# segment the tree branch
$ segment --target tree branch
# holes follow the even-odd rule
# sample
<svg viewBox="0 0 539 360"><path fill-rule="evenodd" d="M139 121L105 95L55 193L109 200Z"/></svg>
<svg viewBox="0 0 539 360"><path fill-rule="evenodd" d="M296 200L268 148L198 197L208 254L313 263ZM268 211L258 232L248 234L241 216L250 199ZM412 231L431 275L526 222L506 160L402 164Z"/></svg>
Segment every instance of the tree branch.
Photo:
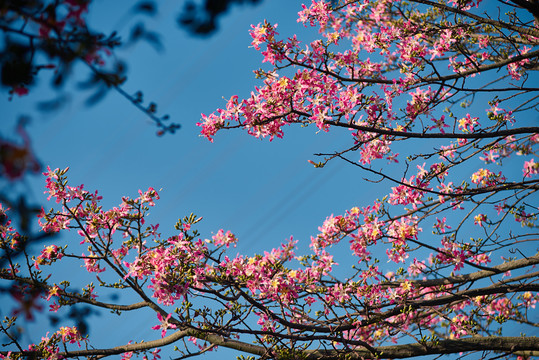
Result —
<svg viewBox="0 0 539 360"><path fill-rule="evenodd" d="M74 301L112 310L122 311L126 311L139 309L150 305L150 303L144 301L127 305L114 304L108 303L104 303L81 295L76 293L70 292L62 291L57 297L63 297L71 299ZM49 290L53 288L50 285L36 281L30 278L27 278L15 276L4 276L4 274L0 274L0 279L10 280L14 281L18 281L44 290Z"/></svg>
<svg viewBox="0 0 539 360"><path fill-rule="evenodd" d="M507 23L486 18L484 18L466 11L465 11L439 3L426 0L412 0L413 2L425 4L437 8L473 19L482 23L488 24L497 27L499 27L518 32L518 33L523 34L529 35L535 37L539 37L539 31L528 28L524 28Z"/></svg>
<svg viewBox="0 0 539 360"><path fill-rule="evenodd" d="M407 138L420 138L424 139L429 138L464 139L477 139L503 137L519 134L532 134L539 133L539 127L523 127L505 130L500 130L493 132L486 132L464 133L460 134L454 133L423 133L399 131L390 129L385 129L346 123L342 123L334 120L326 120L324 123L335 126L349 128L362 131L385 135L400 136ZM301 114L300 115L305 116L305 114Z"/></svg>
<svg viewBox="0 0 539 360"><path fill-rule="evenodd" d="M534 352L539 350L539 338L535 337L475 337L471 338L464 338L456 340L442 340L431 342L400 345L384 346L376 348L377 352L377 357L390 359L407 358L435 354L453 354L468 351L490 351L501 352L510 354L515 352L528 351ZM310 360L334 360L342 358L342 355L346 353L352 359L371 359L376 358L369 351L361 349L357 349L352 351L340 350L306 350L302 353L306 355L305 359Z"/></svg>
<svg viewBox="0 0 539 360"><path fill-rule="evenodd" d="M498 265L492 267L492 270L481 270L470 274L458 275L446 278L426 280L416 280L410 282L415 286L427 287L468 282L474 281L489 277L500 273L504 273L508 271L539 264L539 254L535 255L527 258L524 258L508 262Z"/></svg>

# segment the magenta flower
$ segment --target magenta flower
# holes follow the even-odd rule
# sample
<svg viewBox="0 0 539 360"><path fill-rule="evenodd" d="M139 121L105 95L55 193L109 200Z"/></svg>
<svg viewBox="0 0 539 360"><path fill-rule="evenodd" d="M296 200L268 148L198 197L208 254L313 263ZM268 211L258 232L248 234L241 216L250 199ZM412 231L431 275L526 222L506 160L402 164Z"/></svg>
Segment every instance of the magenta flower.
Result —
<svg viewBox="0 0 539 360"><path fill-rule="evenodd" d="M161 324L156 325L151 328L155 330L161 329L162 331L161 330L162 337L165 337L167 329L176 329L176 325L172 324L168 322L171 316L171 314L167 314L169 315L164 319L160 313L157 313L157 316Z"/></svg>

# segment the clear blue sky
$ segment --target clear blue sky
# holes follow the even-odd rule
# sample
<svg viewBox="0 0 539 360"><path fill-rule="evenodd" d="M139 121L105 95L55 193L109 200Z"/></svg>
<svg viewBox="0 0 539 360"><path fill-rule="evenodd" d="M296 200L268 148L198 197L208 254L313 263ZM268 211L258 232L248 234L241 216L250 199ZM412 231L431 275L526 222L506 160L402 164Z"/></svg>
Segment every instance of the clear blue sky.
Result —
<svg viewBox="0 0 539 360"><path fill-rule="evenodd" d="M77 90L77 82L85 79L88 73L82 64L75 66L73 77L64 90L72 99L60 112L44 114L35 110L36 102L53 98L47 77L41 77L39 87L28 96L7 101L7 95L0 97L2 112L0 135L16 140L13 130L19 115L30 115L33 119L27 129L33 141L33 148L44 167L59 168L70 167L69 176L71 185L85 184L87 191L97 189L104 198L104 206L116 206L124 195L135 197L138 189L162 188L161 199L151 213L150 223L159 223L164 237L174 234L173 223L192 212L205 218L198 226L204 239L221 228L233 231L239 238L238 252L251 254L277 247L292 235L300 241L300 248L307 249L310 238L328 215L341 213L355 205L371 203L375 196L356 170L342 163L335 162L322 169L315 169L306 160L316 160L313 153L330 152L350 143L349 131L342 129L326 134L313 127L306 129L288 128L284 140L258 140L239 130L219 133L213 144L199 136L198 122L202 112L207 114L225 105L224 99L233 95L248 96L258 83L252 71L262 66L262 56L250 46L249 26L265 20L276 23L282 36L309 32L296 21L301 1L266 1L257 6L236 7L220 19L219 32L208 38L193 38L177 27L175 20L180 8L177 1L161 1L156 19L144 18L147 29L160 33L165 50L160 54L143 41L117 54L128 63L128 80L123 88L130 94L142 89L146 101L157 102L159 114L169 114L172 121L181 123L182 127L176 134L157 138L155 125L129 102L112 90L103 101L92 107L84 107L84 101L92 93ZM161 334L148 328L157 323L155 315L148 312L134 320L125 321L123 317L112 321L107 313L91 322L91 331L99 330L99 336L91 343L95 346L117 346L131 339L158 338ZM130 17L129 9L133 2L96 0L91 4L89 22L95 28L107 34L116 29L125 40L130 28L139 19ZM28 194L28 200L49 207L43 194L44 178L37 176L13 186ZM37 341L46 331L47 322L30 327L30 335ZM78 241L76 233L62 237L61 241ZM74 266L70 271L83 271Z"/></svg>
<svg viewBox="0 0 539 360"><path fill-rule="evenodd" d="M82 64L74 67L74 75L65 90L72 100L60 113L44 114L34 110L36 102L53 98L46 78L42 78L39 87L28 96L7 101L7 95L0 97L2 112L0 135L16 139L12 133L19 114L31 115L33 121L27 128L33 141L33 149L45 167L58 168L70 167L69 176L71 185L85 184L87 191L97 189L104 198L104 206L116 206L124 195L136 197L138 189L161 188L161 199L151 213L150 223L159 223L163 236L174 235L173 223L192 212L205 218L198 226L203 238L208 238L221 228L234 232L240 240L237 252L251 254L276 247L292 235L300 241L300 252L307 249L310 237L330 214L339 214L354 206L365 206L390 191L385 183L377 187L363 179L364 175L351 166L339 161L330 162L324 169L315 169L306 160L316 160L314 153L331 152L351 144L351 137L347 129L334 129L330 133L318 132L314 126L307 129L296 127L285 129L284 140L258 140L239 130L218 133L213 144L200 136L195 123L200 120L200 113L210 113L226 104L223 99L235 95L246 97L258 83L252 71L262 66L262 56L250 46L249 26L266 20L279 24L278 30L284 38L299 32L299 39L313 35L295 20L302 1L266 0L257 6L236 7L220 19L219 31L210 38L192 38L176 26L175 18L180 8L177 1L160 1L158 17L145 20L147 29L160 33L165 50L160 54L144 42L118 52L118 56L127 61L129 78L123 88L130 94L142 89L146 101L157 102L159 114L169 114L172 121L181 123L182 127L176 134L157 138L155 125L130 103L112 90L102 102L90 108L84 106L84 101L91 93L76 90L76 83L86 78L87 72ZM121 345L129 340L156 339L161 333L149 329L158 322L154 313L146 312L112 318L107 314L92 318L91 331L98 332L91 342L96 347ZM123 38L127 38L129 28L139 20L128 14L133 2L93 0L89 20L94 28L107 33L117 29ZM17 191L24 191L32 202L50 207L43 193L44 178L34 177L15 185ZM33 340L39 340L48 324L43 323L30 327ZM60 240L80 242L73 232ZM213 356L229 356L221 350ZM82 270L75 267L68 270L75 273Z"/></svg>
<svg viewBox="0 0 539 360"><path fill-rule="evenodd" d="M258 140L239 130L219 133L213 144L199 136L199 129L195 124L203 113L207 114L225 105L225 99L233 95L246 96L260 83L251 72L261 66L262 56L250 46L249 26L267 19L279 25L278 29L284 37L305 29L295 21L300 2L266 1L255 7L236 7L221 19L219 33L209 38L193 38L177 28L174 20L179 8L176 1L167 1L160 4L160 14L154 21L146 20L148 28L161 34L165 50L160 54L144 42L117 54L129 65L129 78L123 89L130 93L143 90L146 101L155 101L159 107L159 114L169 114L172 121L181 123L182 129L175 134L157 138L154 124L130 103L112 90L103 102L89 108L84 106L84 100L92 93L77 91L73 80L66 89L73 100L62 111L45 115L33 110L36 101L53 98L46 79L42 77L39 90L10 102L2 97L3 118L1 132L4 136L12 131L18 115L31 114L32 122L27 128L33 140L33 148L44 166L69 167L70 184L84 183L87 189L98 189L107 204L116 205L122 195L136 195L138 189L145 189L149 186L162 190L162 199L152 213L165 231L181 216L194 212L204 217L203 231L215 231L223 227L232 230L254 249L257 243L276 244L293 233L302 239L314 233L322 220L332 212L341 212L364 198L366 188L360 179L350 179L350 186L328 186L331 180L358 173L341 164L332 164L322 170L313 168L306 160L315 159L314 153L335 150L351 138L347 130L318 134L316 128L303 129L289 128L284 140ZM90 11L90 23L106 33L115 29L118 23L123 24L130 2L116 2L112 10L109 2L95 1ZM44 179L38 178L29 182L37 202L42 202L41 188ZM83 64L74 68L74 77L77 81L84 80L87 74ZM125 34L135 20L122 27Z"/></svg>

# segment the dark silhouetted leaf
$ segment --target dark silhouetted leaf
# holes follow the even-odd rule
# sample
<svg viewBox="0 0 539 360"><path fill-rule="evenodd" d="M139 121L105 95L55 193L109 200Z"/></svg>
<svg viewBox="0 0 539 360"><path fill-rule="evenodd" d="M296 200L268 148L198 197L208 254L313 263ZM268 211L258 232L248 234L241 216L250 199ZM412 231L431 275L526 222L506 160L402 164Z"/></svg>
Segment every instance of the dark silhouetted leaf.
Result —
<svg viewBox="0 0 539 360"><path fill-rule="evenodd" d="M27 85L31 84L33 81L33 68L31 63L19 61L7 61L2 64L1 75L1 80L2 84L11 87L17 86L22 84Z"/></svg>
<svg viewBox="0 0 539 360"><path fill-rule="evenodd" d="M184 5L183 11L180 14L177 19L179 26L184 28L191 33L195 35L209 35L213 33L217 30L217 22L219 17L227 12L231 4L249 4L253 5L262 1L260 0L205 0L200 6L191 1L187 1Z"/></svg>
<svg viewBox="0 0 539 360"><path fill-rule="evenodd" d="M157 12L157 8L156 4L152 1L143 1L136 4L133 8L133 12L146 14L150 16L154 16Z"/></svg>
<svg viewBox="0 0 539 360"><path fill-rule="evenodd" d="M103 100L107 92L107 89L103 87L102 87L98 89L93 95L86 99L85 104L86 107L92 106Z"/></svg>
<svg viewBox="0 0 539 360"><path fill-rule="evenodd" d="M38 110L46 112L50 112L59 110L60 109L67 103L68 99L68 97L64 94L59 96L58 96L51 100L44 101L38 102L36 106Z"/></svg>

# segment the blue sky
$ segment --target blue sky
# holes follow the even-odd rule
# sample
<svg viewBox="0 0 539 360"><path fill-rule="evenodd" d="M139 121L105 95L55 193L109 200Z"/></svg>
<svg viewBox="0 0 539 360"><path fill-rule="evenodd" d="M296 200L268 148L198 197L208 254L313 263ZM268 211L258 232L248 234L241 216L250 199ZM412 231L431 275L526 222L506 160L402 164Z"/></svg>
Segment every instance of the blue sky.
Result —
<svg viewBox="0 0 539 360"><path fill-rule="evenodd" d="M330 214L339 214L354 206L365 206L390 191L386 184L373 184L363 179L364 174L341 161L332 161L324 169L315 169L306 160L316 160L314 153L331 152L351 144L351 137L347 129L334 129L328 133L320 132L313 126L306 129L292 127L285 129L285 139L258 140L239 130L218 133L213 144L199 136L198 122L202 112L207 114L225 105L225 99L233 95L248 96L258 83L252 71L262 66L262 56L250 46L249 26L267 20L279 24L277 29L283 38L297 33L300 40L317 36L296 22L301 1L267 0L256 6L235 7L220 20L218 33L208 38L193 38L177 27L175 18L180 8L177 1L160 1L158 17L145 20L147 28L160 34L165 49L161 54L143 42L118 52L118 56L127 61L129 78L123 88L127 93L144 92L146 102L157 102L159 114L169 114L172 121L181 123L182 127L176 134L157 138L155 125L130 103L112 90L103 101L92 107L85 107L84 102L90 94L77 90L76 84L88 76L85 67L79 64L65 90L72 100L58 113L44 114L34 110L36 102L53 98L46 76L41 79L40 86L28 96L7 101L7 95L0 97L2 112L0 135L15 138L12 132L19 115L30 115L33 119L27 129L33 141L33 148L44 167L61 168L70 167L69 176L71 185L85 184L87 190L98 190L106 207L116 206L124 195L136 197L138 189L162 189L161 198L148 221L160 224L163 236L174 235L173 223L192 212L204 218L198 227L204 239L222 228L234 232L240 240L236 251L251 254L276 247L291 236L300 241L298 253L307 249L310 237ZM161 335L149 328L158 322L154 313L146 312L112 318L105 313L90 323L97 336L91 341L94 346L117 346L130 340L155 339ZM93 0L89 21L94 28L107 33L117 29L123 38L127 38L130 27L138 21L128 13L132 2ZM44 178L33 177L13 185L15 191L26 193L32 202L49 207L43 194ZM30 327L33 340L39 339L47 330L45 322ZM61 241L78 241L76 233L64 235ZM75 266L68 270L83 277L83 270ZM384 168L384 160L376 165ZM216 356L225 356L220 349ZM428 143L430 149L436 144Z"/></svg>
<svg viewBox="0 0 539 360"><path fill-rule="evenodd" d="M60 112L45 114L35 110L36 102L54 98L47 76L41 77L39 85L29 96L7 101L7 94L0 99L3 119L0 123L0 135L16 140L13 130L19 115L31 115L32 121L27 128L33 142L33 148L45 168L69 168L70 185L84 184L87 190L98 190L106 207L119 204L123 195L136 197L138 189L161 188L161 199L151 213L150 223L159 223L164 237L174 234L173 223L192 212L204 218L199 227L203 238L208 238L221 228L232 231L240 238L237 252L251 254L277 247L291 236L300 241L300 248L307 249L310 238L328 215L341 213L355 205L371 203L375 198L370 184L363 181L356 170L343 163L334 162L322 169L315 169L306 160L316 160L313 153L333 151L350 142L349 130L340 129L329 133L317 132L316 128L288 128L284 140L258 140L241 131L231 131L218 134L213 144L199 136L198 122L202 112L207 114L225 105L225 99L233 95L248 96L258 82L251 71L261 67L262 56L250 46L249 26L265 20L276 23L282 36L310 33L295 20L302 2L278 1L263 1L259 6L236 7L220 19L219 32L208 38L193 38L177 27L174 19L180 8L175 0L160 2L158 17L145 20L147 29L158 32L165 48L161 54L143 42L117 53L128 65L128 80L122 89L132 94L141 89L147 101L157 102L159 114L169 114L172 121L181 123L182 127L176 134L157 138L154 124L130 103L112 90L103 101L92 107L85 107L84 102L91 93L77 90L77 82L86 79L87 71L81 63L74 68L73 77L64 90L72 99ZM157 321L155 315L148 312L126 321L127 314L113 320L105 313L90 324L98 336L91 341L94 346L117 346L131 339L156 338L161 334L150 329ZM129 17L130 1L96 1L90 7L89 23L96 29L108 33L116 29L124 39L138 19ZM49 207L43 194L44 177L35 176L13 186L15 191L25 192L31 202ZM47 331L47 322L31 325L29 335L36 341ZM76 240L77 234L63 235L61 242ZM70 271L83 277L83 271L74 264ZM112 343L110 329L120 329Z"/></svg>
<svg viewBox="0 0 539 360"><path fill-rule="evenodd" d="M193 38L177 28L173 14L178 13L177 3L168 1L161 4L160 13L154 21L146 20L148 28L161 34L166 51L159 53L143 42L118 54L127 61L130 75L123 89L130 93L143 90L146 101L157 102L159 114L169 114L172 121L181 123L182 129L175 134L157 138L154 124L131 104L112 90L102 102L90 108L84 106L84 101L92 93L77 91L73 80L66 89L72 100L61 112L44 114L32 110L36 102L53 98L46 79L42 77L39 90L27 97L3 100L4 116L1 133L10 134L19 115L30 114L33 120L27 129L33 140L33 148L44 166L70 168L69 177L72 184L84 183L87 189L98 189L110 206L119 203L121 195L133 195L149 186L163 190L161 201L153 213L165 230L185 213L194 212L204 217L203 230L216 231L222 227L231 229L240 235L255 234L257 239L244 242L274 243L294 234L304 237L316 231L316 226L330 213L343 211L364 197L364 187L359 188L351 177L350 187L329 187L325 185L334 177L353 176L354 172L342 164L332 164L322 170L313 168L306 160L315 159L314 153L335 150L351 138L347 130L319 134L315 127L304 129L289 128L284 140L257 140L238 130L219 133L213 144L199 136L199 129L195 124L203 113L207 114L226 104L224 99L234 95L247 96L259 82L251 72L261 66L262 56L250 46L249 26L265 20L279 23L278 29L284 37L305 29L295 22L300 3L283 1L265 2L255 7L237 7L220 20L220 29L216 35L205 39ZM109 4L96 1L90 11L90 23L106 33L113 30L129 7L115 3L118 9L111 10ZM36 178L28 181L37 202L42 201L41 188L44 179ZM84 80L87 74L83 64L73 70L76 81ZM122 28L129 31L130 23Z"/></svg>

